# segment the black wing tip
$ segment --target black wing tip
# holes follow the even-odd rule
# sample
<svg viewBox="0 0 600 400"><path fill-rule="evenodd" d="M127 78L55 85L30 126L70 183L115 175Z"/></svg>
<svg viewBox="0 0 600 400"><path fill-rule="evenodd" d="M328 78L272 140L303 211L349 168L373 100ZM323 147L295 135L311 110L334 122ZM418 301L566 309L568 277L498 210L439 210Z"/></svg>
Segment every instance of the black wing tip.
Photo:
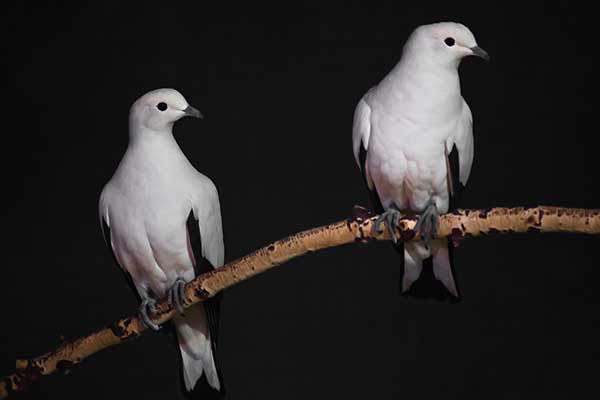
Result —
<svg viewBox="0 0 600 400"><path fill-rule="evenodd" d="M206 374L204 372L191 391L186 390L185 385L182 377L181 382L181 387L184 398L189 399L224 399L226 392L221 377L219 377L220 386L221 386L220 390L213 388L208 382L206 378Z"/></svg>
<svg viewBox="0 0 600 400"><path fill-rule="evenodd" d="M186 222L189 224L193 222L197 222L198 221L195 216L193 208L191 208Z"/></svg>
<svg viewBox="0 0 600 400"><path fill-rule="evenodd" d="M437 288L428 283L427 286L418 284L418 281L415 281L409 290L403 292L400 282L399 295L407 299L413 299L421 301L426 300L441 303L456 304L462 302L462 298L454 296L451 292L446 289L444 285L440 282ZM438 283L437 279L434 283Z"/></svg>
<svg viewBox="0 0 600 400"><path fill-rule="evenodd" d="M449 210L453 210L457 208L463 193L465 187L460 181L460 169L459 156L458 151L456 146L454 146L449 154L446 152L447 161L447 165L450 170L447 175L448 175L450 194L450 199Z"/></svg>
<svg viewBox="0 0 600 400"><path fill-rule="evenodd" d="M211 338L212 350L218 379L221 387L220 391L213 388L207 382L204 373L193 389L190 393L191 398L222 398L225 392L223 381L217 356L217 349L219 325L220 305L222 298L222 293L219 293L203 303ZM205 258L202 249L202 240L198 220L194 214L194 210L190 209L186 223L186 226L195 261L194 268L195 272L195 276L214 270L214 266ZM182 377L182 388L185 388ZM196 393L198 392L203 393L202 395Z"/></svg>
<svg viewBox="0 0 600 400"><path fill-rule="evenodd" d="M187 399L220 399L224 398L226 392L225 387L216 358L216 355L213 347L213 355L217 369L217 374L221 389L219 390L212 387L207 381L205 372L199 379L192 390L187 390L186 387L184 377L184 369L181 351L178 341L178 338L174 324L170 323L165 329L161 329L169 338L178 356L178 376L180 397Z"/></svg>
<svg viewBox="0 0 600 400"><path fill-rule="evenodd" d="M364 183L369 193L369 195L374 211L378 214L382 213L384 210L381 202L376 190L371 190L368 186L367 178L366 173L366 160L367 150L365 147L363 142L361 141L359 152L359 162L361 167L361 171L363 178Z"/></svg>
<svg viewBox="0 0 600 400"><path fill-rule="evenodd" d="M186 226L195 261L194 268L195 272L195 276L197 276L215 269L213 265L205 258L202 249L202 240L199 225L194 213L193 209L191 209L186 222Z"/></svg>
<svg viewBox="0 0 600 400"><path fill-rule="evenodd" d="M433 256L423 260L423 266L421 274L417 280L413 282L408 290L403 291L402 282L400 278L399 287L399 295L408 299L429 300L443 303L456 304L461 302L462 298L460 290L457 285L456 289L458 296L455 296L442 282L435 278L433 271ZM452 264L452 275L456 278ZM452 263L452 253L450 253L450 262ZM449 244L449 247L453 245Z"/></svg>

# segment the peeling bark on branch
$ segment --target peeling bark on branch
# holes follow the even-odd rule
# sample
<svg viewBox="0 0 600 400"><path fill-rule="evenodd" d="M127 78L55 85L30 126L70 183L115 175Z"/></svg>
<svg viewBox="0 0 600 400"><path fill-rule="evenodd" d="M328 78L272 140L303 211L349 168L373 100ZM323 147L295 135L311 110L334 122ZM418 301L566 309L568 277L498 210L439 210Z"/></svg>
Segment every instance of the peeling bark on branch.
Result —
<svg viewBox="0 0 600 400"><path fill-rule="evenodd" d="M355 242L366 242L391 239L388 232L377 233L373 228L376 217L363 208L355 206L353 216L347 220L304 231L273 243L216 270L202 275L186 285L185 298L185 308L200 302L233 285L308 252ZM541 206L530 208L496 208L481 210L460 210L441 216L437 237L451 237L456 245L462 238L504 233L547 232L561 232L600 234L600 210L577 209ZM40 357L16 361L16 371L0 380L0 399L8 397L11 393L20 391L43 376L59 372L66 372L87 357L103 349L137 337L147 329L137 316L130 316L82 338L64 343ZM401 219L398 235L404 241L420 239L414 229L418 216L414 215ZM166 300L161 300L152 318L158 325L169 320L175 313Z"/></svg>

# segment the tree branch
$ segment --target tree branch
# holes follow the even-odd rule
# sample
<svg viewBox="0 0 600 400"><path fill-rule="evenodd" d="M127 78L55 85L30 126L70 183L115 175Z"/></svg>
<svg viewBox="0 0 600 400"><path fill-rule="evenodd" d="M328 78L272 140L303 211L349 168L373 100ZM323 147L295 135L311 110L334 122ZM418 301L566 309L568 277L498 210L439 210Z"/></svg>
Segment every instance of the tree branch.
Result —
<svg viewBox="0 0 600 400"><path fill-rule="evenodd" d="M202 275L186 285L185 294L185 308L205 300L233 285L306 253L354 242L367 242L391 239L388 232L377 233L373 227L377 216L373 216L364 208L355 206L353 216L346 220L301 232L263 247L216 270ZM600 210L577 209L540 206L532 208L495 208L483 210L460 210L441 216L437 237L450 237L456 245L462 238L504 233L547 232L564 232L594 234L600 233ZM11 393L21 391L44 376L59 372L66 372L74 365L79 363L87 357L101 350L140 336L147 329L137 316L130 316L79 339L65 343L41 356L29 359L16 361L16 371L0 380L0 399L8 397ZM418 240L420 236L414 230L418 215L412 215L401 219L397 234L403 241ZM164 298L157 306L157 312L151 317L158 325L167 321L176 313Z"/></svg>

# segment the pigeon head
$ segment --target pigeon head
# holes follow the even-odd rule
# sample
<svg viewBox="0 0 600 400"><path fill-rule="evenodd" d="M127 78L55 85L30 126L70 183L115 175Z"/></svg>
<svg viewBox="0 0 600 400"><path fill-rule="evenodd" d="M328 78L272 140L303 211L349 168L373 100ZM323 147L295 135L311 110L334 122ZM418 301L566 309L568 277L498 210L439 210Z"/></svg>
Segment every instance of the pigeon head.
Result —
<svg viewBox="0 0 600 400"><path fill-rule="evenodd" d="M188 104L184 97L176 90L171 89L158 89L147 93L134 102L130 110L130 124L133 129L142 127L154 131L161 131L170 130L176 121L185 116L192 116L198 118L202 118L201 113L196 109Z"/></svg>
<svg viewBox="0 0 600 400"><path fill-rule="evenodd" d="M457 66L464 57L471 56L477 56L489 61L489 57L486 51L479 47L472 32L465 26L459 23L447 22L419 26L412 34L407 43L407 49L413 53L427 58L432 61L442 65Z"/></svg>

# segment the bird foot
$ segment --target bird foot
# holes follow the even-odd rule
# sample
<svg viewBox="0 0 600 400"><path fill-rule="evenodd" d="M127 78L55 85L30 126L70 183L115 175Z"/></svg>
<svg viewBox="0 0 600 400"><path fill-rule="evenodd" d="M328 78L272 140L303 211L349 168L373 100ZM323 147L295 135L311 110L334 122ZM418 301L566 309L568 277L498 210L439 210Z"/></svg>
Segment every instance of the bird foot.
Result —
<svg viewBox="0 0 600 400"><path fill-rule="evenodd" d="M185 301L185 288L186 282L181 278L177 278L173 285L168 292L168 301L172 308L177 310L181 314L183 314Z"/></svg>
<svg viewBox="0 0 600 400"><path fill-rule="evenodd" d="M432 201L429 204L421 214L415 226L415 231L420 233L423 239L427 246L429 246L429 242L433 239L435 239L439 225L440 215L436 205Z"/></svg>
<svg viewBox="0 0 600 400"><path fill-rule="evenodd" d="M396 230L399 221L404 215L394 208L390 208L380 215L375 222L375 228L378 234L383 232L382 225L386 224L385 225L390 233L391 238L394 244L398 243L398 238L396 235Z"/></svg>
<svg viewBox="0 0 600 400"><path fill-rule="evenodd" d="M153 321L149 316L156 311L156 301L151 298L145 298L142 303L139 310L140 317L144 324L148 327L156 331L160 330L160 326Z"/></svg>

